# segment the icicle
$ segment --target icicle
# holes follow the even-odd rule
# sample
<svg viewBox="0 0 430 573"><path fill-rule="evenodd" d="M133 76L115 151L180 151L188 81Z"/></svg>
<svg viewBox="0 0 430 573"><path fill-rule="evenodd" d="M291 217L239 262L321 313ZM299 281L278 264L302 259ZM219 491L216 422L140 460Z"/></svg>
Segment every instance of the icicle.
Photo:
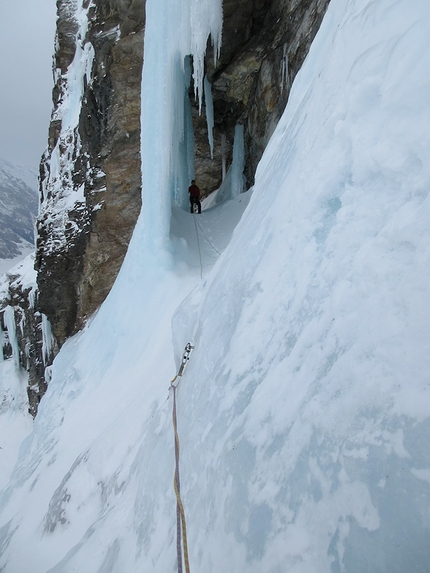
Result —
<svg viewBox="0 0 430 573"><path fill-rule="evenodd" d="M0 319L0 363L4 361L3 349L5 341L5 337L2 326L1 321Z"/></svg>
<svg viewBox="0 0 430 573"><path fill-rule="evenodd" d="M44 364L46 364L52 352L53 344L53 339L50 322L46 316L42 313L42 321L41 325L42 333L42 356Z"/></svg>
<svg viewBox="0 0 430 573"><path fill-rule="evenodd" d="M244 191L244 177L243 175L245 153L244 150L244 129L243 125L236 125L233 150L233 160L231 168L231 198L234 198Z"/></svg>
<svg viewBox="0 0 430 573"><path fill-rule="evenodd" d="M52 379L52 366L50 366L45 368L44 376L46 384L49 386L50 383Z"/></svg>
<svg viewBox="0 0 430 573"><path fill-rule="evenodd" d="M183 195L182 207L187 210L189 206L188 189L190 183L194 176L194 168L195 146L194 134L192 120L192 114L191 103L188 96L188 92L187 90L185 101L185 126L186 148L187 157L186 168L187 177L186 180L186 184L183 190L184 194Z"/></svg>
<svg viewBox="0 0 430 573"><path fill-rule="evenodd" d="M176 204L180 204L181 189L183 182L183 158L185 142L184 137L184 99L185 85L183 65L177 53L174 64L172 90L173 123L171 149L171 167L170 171L172 194L174 200Z"/></svg>
<svg viewBox="0 0 430 573"><path fill-rule="evenodd" d="M222 2L219 7L221 10L220 19L221 17L221 25L219 26L218 33L216 36L212 36L213 40L213 51L214 57L213 64L214 62L214 67L216 67L217 59L221 58L220 57L220 54L222 42L222 23L223 19L222 6Z"/></svg>
<svg viewBox="0 0 430 573"><path fill-rule="evenodd" d="M206 110L207 125L209 145L210 145L211 157L213 160L213 136L214 118L214 114L212 92L211 85L206 75L204 79L204 94L205 98Z"/></svg>
<svg viewBox="0 0 430 573"><path fill-rule="evenodd" d="M224 181L226 176L226 135L222 133L221 138L221 146L222 166L222 181Z"/></svg>
<svg viewBox="0 0 430 573"><path fill-rule="evenodd" d="M211 37L217 52L220 46L222 23L222 0L146 0L145 54L142 77L141 121L142 191L143 206L142 211L142 239L152 254L159 250L169 251L169 235L172 201L182 204L189 185L184 183L186 172L189 178L194 169L190 157L193 139L190 128L188 103L184 101L184 78L187 74L187 56L192 56L194 84L200 103L203 95L204 61L208 38ZM140 232L140 223L135 232ZM178 66L182 73L181 80Z"/></svg>
<svg viewBox="0 0 430 573"><path fill-rule="evenodd" d="M281 91L282 93L285 87L289 88L289 65L288 54L287 49L288 51L288 46L284 43L283 50L283 57L281 63Z"/></svg>
<svg viewBox="0 0 430 573"><path fill-rule="evenodd" d="M37 289L36 285L34 285L30 290L28 296L29 307L30 309L34 309L35 297L36 297Z"/></svg>
<svg viewBox="0 0 430 573"><path fill-rule="evenodd" d="M243 174L244 168L244 161L245 157L244 148L244 130L243 125L237 125L235 129L235 133L233 149L233 161L225 176L216 196L215 203L218 204L236 197L245 190L245 179ZM225 136L222 136L222 145L225 149ZM225 164L223 168L225 171Z"/></svg>
<svg viewBox="0 0 430 573"><path fill-rule="evenodd" d="M223 15L222 6L222 0L188 0L189 20L191 25L190 52L193 57L194 69L194 82L197 96L198 93L200 108L202 100L202 90L204 74L204 57L206 52L207 40L210 35L214 49L214 59L219 56L221 44ZM183 17L187 18L186 13Z"/></svg>
<svg viewBox="0 0 430 573"><path fill-rule="evenodd" d="M19 368L19 349L16 331L15 319L14 308L8 304L4 311L4 316L5 326L8 334L9 342L11 346L12 350L12 354L14 361L16 367Z"/></svg>
<svg viewBox="0 0 430 573"><path fill-rule="evenodd" d="M194 173L194 140L191 105L188 93L191 76L191 67L190 58L186 57L184 63L177 61L176 64L173 96L174 100L174 113L171 170L173 197L175 204L185 209L188 209L188 195L187 190Z"/></svg>

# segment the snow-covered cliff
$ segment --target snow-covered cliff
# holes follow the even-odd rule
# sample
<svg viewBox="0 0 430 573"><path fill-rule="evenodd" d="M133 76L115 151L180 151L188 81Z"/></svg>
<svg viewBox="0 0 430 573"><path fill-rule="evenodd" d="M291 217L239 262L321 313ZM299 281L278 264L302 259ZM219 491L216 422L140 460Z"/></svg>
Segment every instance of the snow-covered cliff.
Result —
<svg viewBox="0 0 430 573"><path fill-rule="evenodd" d="M37 278L40 291L40 308L48 317L59 346L82 326L84 322L100 305L109 291L121 265L141 207L140 172L140 83L143 55L144 0L89 1L59 0L54 69L53 109L49 131L48 147L41 161L41 205L37 227Z"/></svg>
<svg viewBox="0 0 430 573"><path fill-rule="evenodd" d="M143 208L118 279L102 307L82 332L66 342L53 364L51 382L30 435L22 443L18 462L0 499L0 568L6 573L172 571L176 566L176 499L172 483L175 461L170 382L178 369L185 343L195 345L177 391L181 489L186 514L191 571L326 573L338 572L427 573L430 560L430 487L429 284L430 94L428 42L430 19L426 0L332 0L306 61L293 86L288 106L258 167L254 191L193 216L175 206L169 191L177 156L171 141L185 132L174 118L180 91L168 89L180 75L182 55L203 52L209 31L217 37L219 18L209 19L215 1L148 0L142 97ZM151 193L155 181L160 194ZM0 363L0 376L8 363Z"/></svg>

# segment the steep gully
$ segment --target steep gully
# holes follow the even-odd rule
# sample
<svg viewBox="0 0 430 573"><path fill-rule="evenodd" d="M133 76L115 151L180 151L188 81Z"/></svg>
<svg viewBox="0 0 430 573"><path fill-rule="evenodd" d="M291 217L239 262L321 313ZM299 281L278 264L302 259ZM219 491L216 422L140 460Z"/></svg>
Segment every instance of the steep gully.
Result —
<svg viewBox="0 0 430 573"><path fill-rule="evenodd" d="M65 341L79 330L105 299L119 271L141 207L140 190L140 93L145 15L143 0L85 2L87 26L80 30L75 5L71 0L60 0L57 4L57 46L54 65L53 113L49 131L48 147L41 161L40 172L41 207L37 227L36 271L38 289L23 291L16 277L11 280L6 296L0 303L0 317L4 338L4 357L11 356L11 346L4 318L6 307L12 307L15 315L20 364L29 372L29 411L35 417L39 401L47 388L46 370ZM221 53L216 62L209 42L205 63L208 80L211 84L214 110L214 150L212 158L208 141L205 102L200 115L192 84L190 88L195 146L195 176L201 188L208 194L218 188L222 180L223 162L231 163L235 127L244 125L245 167L246 187L252 186L257 165L285 107L291 85L304 60L330 0L224 0L223 5L224 20ZM77 124L69 128L61 115L61 106L76 86L71 85L69 73L77 52L84 46L92 56L91 68L82 70L83 90ZM47 357L43 350L41 320L46 316L52 328L53 342ZM69 197L79 189L83 200L71 205Z"/></svg>

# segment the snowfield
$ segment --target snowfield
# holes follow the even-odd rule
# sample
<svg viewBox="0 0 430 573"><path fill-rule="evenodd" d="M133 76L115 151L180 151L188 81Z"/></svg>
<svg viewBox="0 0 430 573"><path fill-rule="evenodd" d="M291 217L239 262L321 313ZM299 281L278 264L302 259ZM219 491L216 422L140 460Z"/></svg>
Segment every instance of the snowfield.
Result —
<svg viewBox="0 0 430 573"><path fill-rule="evenodd" d="M165 191L152 198L144 175L144 207L119 276L106 302L82 332L66 343L54 363L51 382L30 435L22 442L18 461L0 498L0 570L6 573L107 573L175 571L176 566L176 500L173 488L174 448L170 383L178 369L186 342L195 346L178 388L178 421L181 446L181 493L186 512L191 571L249 573L427 573L430 569L430 291L430 75L430 14L427 0L333 0L294 86L287 107L258 168L254 190L193 216L170 204L171 158L158 152L171 135L176 106L145 92L146 86L168 85L177 46L171 38L181 27L175 17L162 22L171 39L162 52L146 44L144 78L143 159ZM148 0L146 43L153 41L164 14L173 14L180 4L170 0L171 12L161 10L166 0ZM167 114L170 123L149 146L149 133ZM11 366L2 363L2 385ZM193 50L192 31L183 55ZM151 107L152 117L145 124L144 115Z"/></svg>

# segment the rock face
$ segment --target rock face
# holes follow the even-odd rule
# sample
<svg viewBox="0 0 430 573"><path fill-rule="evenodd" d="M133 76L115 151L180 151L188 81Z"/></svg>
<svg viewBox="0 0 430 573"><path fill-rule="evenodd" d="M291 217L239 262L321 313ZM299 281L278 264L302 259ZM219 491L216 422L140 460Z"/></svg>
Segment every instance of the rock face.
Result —
<svg viewBox="0 0 430 573"><path fill-rule="evenodd" d="M123 0L86 2L81 10L73 0L61 0L57 3L58 15L55 72L56 81L53 92L54 109L49 132L49 144L41 164L41 208L37 226L37 244L36 265L40 295L40 308L49 318L59 346L82 326L86 318L98 308L110 290L123 260L140 208L140 90L143 48L144 0ZM71 119L69 110L78 108L78 113Z"/></svg>
<svg viewBox="0 0 430 573"><path fill-rule="evenodd" d="M15 349L15 355L30 374L30 410L33 415L49 381L49 367L55 354L68 337L74 334L105 299L119 271L140 210L140 92L143 57L144 0L57 0L58 15L53 97L54 108L49 129L48 147L40 166L40 212L37 222L37 245L35 263L38 291L26 290L18 277L12 277L0 309L5 355L12 352L11 340L18 335L18 348L25 347L25 353ZM204 103L200 116L192 85L190 91L195 139L195 178L205 194L218 188L222 179L223 157L227 166L231 163L235 126L243 125L245 149L245 173L248 188L253 184L256 167L285 107L292 82L302 64L330 0L223 0L224 20L222 49L216 61L209 45L206 60L207 77L211 85L214 108L214 155L210 153ZM27 325L28 331L8 333L5 316L11 316L12 307L16 322ZM46 340L48 331L50 340L48 354Z"/></svg>

